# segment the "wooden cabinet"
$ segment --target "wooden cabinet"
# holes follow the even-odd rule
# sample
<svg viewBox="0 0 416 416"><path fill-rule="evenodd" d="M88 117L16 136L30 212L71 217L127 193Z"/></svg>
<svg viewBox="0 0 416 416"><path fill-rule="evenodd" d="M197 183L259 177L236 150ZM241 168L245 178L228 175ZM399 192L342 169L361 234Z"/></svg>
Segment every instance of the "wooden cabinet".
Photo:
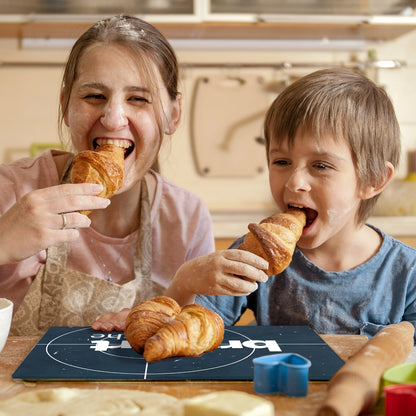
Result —
<svg viewBox="0 0 416 416"><path fill-rule="evenodd" d="M302 0L295 3L284 0L262 0L248 1L238 0L225 2L221 0L168 0L161 2L140 2L132 0L118 0L102 2L91 2L79 0L62 0L58 2L37 0L23 2L7 1L0 7L0 37L12 37L75 38L100 17L115 15L121 13L139 16L159 27L168 38L265 39L290 39L361 40L382 41L394 39L416 28L416 18L413 10L414 0L386 0L374 2L364 2L360 0L341 2L336 0L320 1Z"/></svg>
<svg viewBox="0 0 416 416"><path fill-rule="evenodd" d="M227 39L330 40L347 40L382 41L395 39L416 28L416 18L413 10L414 0L386 0L375 2L365 2L357 0L347 2L308 0L299 1L294 4L285 0L228 1L218 0L169 0L161 2L140 2L132 0L118 0L102 2L91 2L79 0L62 0L58 2L37 0L28 2L4 1L0 8L0 37L76 38L99 18L123 13L139 16L157 26L168 38L181 39Z"/></svg>

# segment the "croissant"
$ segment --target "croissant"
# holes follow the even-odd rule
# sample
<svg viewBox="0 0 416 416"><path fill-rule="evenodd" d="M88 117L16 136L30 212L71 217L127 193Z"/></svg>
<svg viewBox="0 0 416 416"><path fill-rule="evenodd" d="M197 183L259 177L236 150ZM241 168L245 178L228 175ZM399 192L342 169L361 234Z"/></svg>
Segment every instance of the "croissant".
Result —
<svg viewBox="0 0 416 416"><path fill-rule="evenodd" d="M152 362L157 361L171 357L182 356L199 356L203 354L214 350L219 347L223 339L224 333L224 324L222 318L214 312L198 304L185 305L179 314L173 320L162 326L156 334L150 337L145 344L143 355L147 362Z"/></svg>
<svg viewBox="0 0 416 416"><path fill-rule="evenodd" d="M169 297L163 296L159 296L144 301L133 307L126 318L125 329L125 336L130 345L139 353L143 353L144 347L147 339L153 335L165 324L175 318L180 312L181 308L175 300Z"/></svg>
<svg viewBox="0 0 416 416"><path fill-rule="evenodd" d="M73 164L71 171L71 183L97 183L103 185L103 189L99 196L109 198L115 194L121 187L123 182L124 164L124 150L116 145L108 144L98 146L97 151L88 150L80 152L74 157ZM92 211L80 211L87 215Z"/></svg>
<svg viewBox="0 0 416 416"><path fill-rule="evenodd" d="M259 224L253 223L248 224L249 233L247 233L243 242L238 248L244 250L249 251L262 257L269 262L269 268L266 272L270 275L278 274L285 270L290 263L298 240L301 237L303 228L306 222L306 215L302 210L293 208L284 213L275 214L263 220Z"/></svg>

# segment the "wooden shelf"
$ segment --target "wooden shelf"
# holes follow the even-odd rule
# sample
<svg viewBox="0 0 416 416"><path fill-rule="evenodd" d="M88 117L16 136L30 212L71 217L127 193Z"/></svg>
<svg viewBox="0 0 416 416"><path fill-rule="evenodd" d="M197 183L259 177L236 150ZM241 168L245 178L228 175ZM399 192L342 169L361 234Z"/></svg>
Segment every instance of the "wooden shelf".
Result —
<svg viewBox="0 0 416 416"><path fill-rule="evenodd" d="M395 39L416 28L416 23L413 25L398 25L376 24L365 23L359 24L334 23L332 24L312 23L274 22L234 23L207 22L205 23L188 23L180 25L169 24L165 23L156 25L167 37L174 38L228 39L268 39L291 40L319 40L323 39L336 40L354 40L383 41Z"/></svg>
<svg viewBox="0 0 416 416"><path fill-rule="evenodd" d="M331 40L349 40L386 41L395 39L407 33L416 29L416 23L397 24L381 23L346 23L268 22L239 22L165 23L152 23L161 30L168 38L183 39L264 39L299 40L303 39L314 40L326 39ZM1 21L0 15L0 37L7 38L21 38L25 37L40 38L76 38L95 22L94 21L70 22L59 22Z"/></svg>

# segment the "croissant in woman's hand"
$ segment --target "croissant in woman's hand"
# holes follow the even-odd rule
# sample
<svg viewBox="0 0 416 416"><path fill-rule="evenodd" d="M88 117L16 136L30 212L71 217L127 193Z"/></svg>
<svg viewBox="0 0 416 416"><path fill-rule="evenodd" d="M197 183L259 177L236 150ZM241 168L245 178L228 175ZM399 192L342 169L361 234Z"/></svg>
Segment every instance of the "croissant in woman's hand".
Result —
<svg viewBox="0 0 416 416"><path fill-rule="evenodd" d="M74 157L73 164L71 171L71 183L95 183L102 184L103 190L98 196L109 198L115 194L121 187L123 182L124 166L124 150L116 145L108 144L97 147L97 151L88 150L80 152ZM87 215L92 211L81 211Z"/></svg>
<svg viewBox="0 0 416 416"><path fill-rule="evenodd" d="M302 210L293 208L284 213L278 213L263 220L258 224L252 223L248 225L249 231L243 242L238 248L244 250L249 251L267 260L269 263L268 275L273 275L281 273L290 264L297 242L301 236L303 228L306 222L306 215Z"/></svg>

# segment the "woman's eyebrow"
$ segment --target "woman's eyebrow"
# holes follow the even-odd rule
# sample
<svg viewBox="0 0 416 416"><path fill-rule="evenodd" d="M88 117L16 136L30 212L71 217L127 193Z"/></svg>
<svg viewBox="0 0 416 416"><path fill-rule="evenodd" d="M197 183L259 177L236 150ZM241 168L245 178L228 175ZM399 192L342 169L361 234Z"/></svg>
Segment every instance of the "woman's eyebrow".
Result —
<svg viewBox="0 0 416 416"><path fill-rule="evenodd" d="M85 83L81 85L81 88L89 88L100 89L104 89L105 87L105 85L101 83L95 82L91 82L89 83Z"/></svg>
<svg viewBox="0 0 416 416"><path fill-rule="evenodd" d="M135 86L129 86L125 88L128 91L133 91L149 93L150 91L147 87Z"/></svg>
<svg viewBox="0 0 416 416"><path fill-rule="evenodd" d="M101 90L107 89L106 85L102 83L98 82L90 82L81 85L81 88L91 88ZM123 89L127 91L142 92L148 93L151 91L146 87L139 86L131 85L133 86L128 86Z"/></svg>

